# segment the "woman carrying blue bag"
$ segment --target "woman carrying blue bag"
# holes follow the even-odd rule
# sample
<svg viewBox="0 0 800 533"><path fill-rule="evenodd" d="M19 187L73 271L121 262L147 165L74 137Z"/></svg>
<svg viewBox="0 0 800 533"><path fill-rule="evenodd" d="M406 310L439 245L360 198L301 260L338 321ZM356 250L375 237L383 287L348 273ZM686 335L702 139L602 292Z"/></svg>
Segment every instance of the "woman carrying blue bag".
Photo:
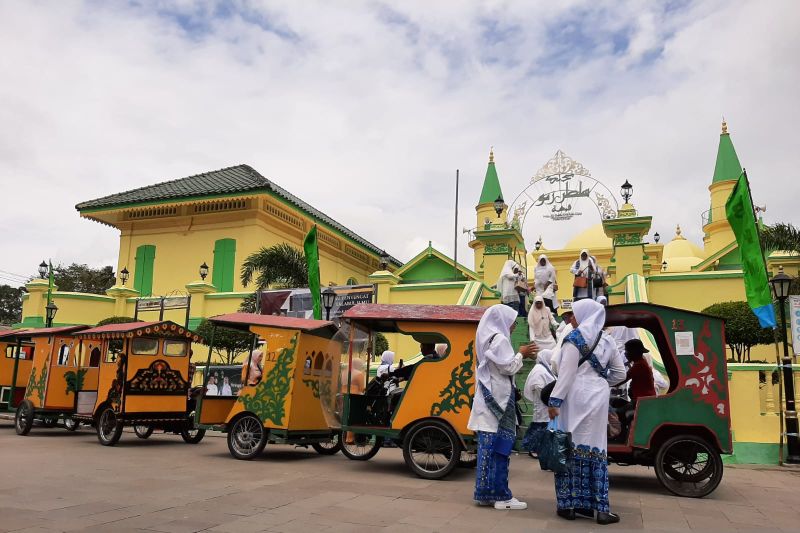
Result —
<svg viewBox="0 0 800 533"><path fill-rule="evenodd" d="M485 312L479 323L476 334L476 386L468 428L476 432L478 443L475 493L474 498L478 505L493 505L495 509L527 509L527 504L513 497L508 485L508 474L511 450L516 439L516 398L513 380L515 375L522 367L522 358L533 358L538 350L534 344L520 346L518 354L513 350L510 337L516 323L517 311L506 305L494 305Z"/></svg>
<svg viewBox="0 0 800 533"><path fill-rule="evenodd" d="M555 419L558 429L571 434L571 463L567 472L554 474L558 517L573 521L577 515L593 518L601 525L619 522L619 516L610 512L608 494L607 431L610 385L623 381L627 377L624 362L613 339L603 332L606 308L589 298L573 303L572 325L576 329L565 338L557 364L558 378L549 399L549 418Z"/></svg>

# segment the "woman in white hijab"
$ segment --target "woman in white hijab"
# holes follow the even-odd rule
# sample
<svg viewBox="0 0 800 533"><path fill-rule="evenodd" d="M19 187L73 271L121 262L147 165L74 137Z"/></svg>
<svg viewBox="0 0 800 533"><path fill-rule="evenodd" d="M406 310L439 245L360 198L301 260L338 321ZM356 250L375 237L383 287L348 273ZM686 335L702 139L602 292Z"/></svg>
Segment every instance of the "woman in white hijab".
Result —
<svg viewBox="0 0 800 533"><path fill-rule="evenodd" d="M556 270L545 254L541 254L534 269L534 286L537 296L542 296L545 304L554 314L559 305L556 294L557 284Z"/></svg>
<svg viewBox="0 0 800 533"><path fill-rule="evenodd" d="M387 377L395 370L393 362L394 362L395 353L391 351L387 350L382 353L380 365L378 367L376 371L376 377L379 378ZM397 384L391 379L385 379L383 386L387 394L397 388Z"/></svg>
<svg viewBox="0 0 800 533"><path fill-rule="evenodd" d="M485 312L479 323L476 334L476 384L468 428L476 432L478 442L476 480L474 499L480 505L494 505L495 509L527 509L527 504L514 498L508 486L508 472L511 451L516 437L516 401L513 382L514 376L522 367L522 358L532 358L538 349L533 345L521 345L518 354L513 350L510 337L516 323L517 314L510 306L494 305Z"/></svg>
<svg viewBox="0 0 800 533"><path fill-rule="evenodd" d="M523 448L527 449L533 454L537 454L542 433L546 428L549 418L547 405L541 401L541 392L544 387L556 379L555 374L550 365L552 350L548 349L541 349L537 355L537 360L526 380L523 391L523 396L533 404L533 418L523 440Z"/></svg>
<svg viewBox="0 0 800 533"><path fill-rule="evenodd" d="M619 522L618 515L611 513L608 500L607 435L610 383L617 384L626 378L625 365L613 339L603 332L605 308L595 301L587 299L574 302L572 322L576 329L564 339L557 381L549 401L549 417L556 420L557 428L572 433L572 466L568 472L554 475L558 516L573 521L577 514L593 517L597 510L597 523L602 525Z"/></svg>
<svg viewBox="0 0 800 533"><path fill-rule="evenodd" d="M537 295L534 300L528 313L529 336L532 341L536 343L540 350L545 349L551 349L555 347L556 341L554 334L555 330L559 325L553 316L549 308L545 307L545 303L543 297Z"/></svg>
<svg viewBox="0 0 800 533"><path fill-rule="evenodd" d="M582 249L579 258L575 261L569 271L575 276L575 281L573 287L573 300L577 301L584 298L594 298L593 284L593 280L596 269L596 266L588 250Z"/></svg>
<svg viewBox="0 0 800 533"><path fill-rule="evenodd" d="M519 309L519 296L516 288L517 274L514 270L521 270L517 264L511 260L507 260L504 265L499 276L496 287L501 294L501 302L506 305L518 311Z"/></svg>

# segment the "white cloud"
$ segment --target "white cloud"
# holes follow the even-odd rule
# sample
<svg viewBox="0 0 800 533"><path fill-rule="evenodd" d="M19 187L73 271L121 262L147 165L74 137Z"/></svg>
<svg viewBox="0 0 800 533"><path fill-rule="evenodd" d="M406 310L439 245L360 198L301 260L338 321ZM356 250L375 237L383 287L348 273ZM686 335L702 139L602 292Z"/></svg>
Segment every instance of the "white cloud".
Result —
<svg viewBox="0 0 800 533"><path fill-rule="evenodd" d="M636 207L654 217L653 228L669 239L676 222L698 243L700 213L707 208L721 115L727 118L740 159L748 169L757 203L767 203L769 219L797 222L794 137L800 39L792 27L800 9L792 0L763 5L744 1L689 3L664 12L659 3L578 1L540 5L514 2L360 3L243 2L227 17L216 3L168 2L123 7L119 4L0 2L0 183L2 189L0 270L30 274L42 258L102 265L116 254L116 231L78 218L73 206L80 201L160 181L244 162L401 259L409 259L431 240L452 252L453 172L462 169L459 229L475 222L472 207L480 192L489 145L494 145L504 194L511 199L558 147L577 158L614 191L625 178L634 183ZM592 221L542 224L525 228L530 243L541 233L549 246L557 246ZM460 236L459 258L471 267L471 251Z"/></svg>

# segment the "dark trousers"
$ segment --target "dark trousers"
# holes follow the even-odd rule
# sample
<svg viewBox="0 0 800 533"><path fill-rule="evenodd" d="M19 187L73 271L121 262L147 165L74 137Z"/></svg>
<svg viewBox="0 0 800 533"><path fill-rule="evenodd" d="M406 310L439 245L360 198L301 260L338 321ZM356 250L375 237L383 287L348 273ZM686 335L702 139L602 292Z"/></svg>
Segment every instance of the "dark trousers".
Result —
<svg viewBox="0 0 800 533"><path fill-rule="evenodd" d="M527 317L526 302L526 294L521 292L519 294L519 303L518 316L525 318Z"/></svg>
<svg viewBox="0 0 800 533"><path fill-rule="evenodd" d="M553 299L543 298L545 306L550 309L552 313L556 314L556 309L554 305Z"/></svg>

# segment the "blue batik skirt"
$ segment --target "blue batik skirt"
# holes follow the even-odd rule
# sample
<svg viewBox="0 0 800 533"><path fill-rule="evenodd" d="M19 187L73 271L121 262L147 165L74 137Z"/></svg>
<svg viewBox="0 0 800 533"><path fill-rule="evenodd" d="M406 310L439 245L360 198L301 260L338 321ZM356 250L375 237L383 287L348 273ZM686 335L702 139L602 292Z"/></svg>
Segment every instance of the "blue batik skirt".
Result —
<svg viewBox="0 0 800 533"><path fill-rule="evenodd" d="M555 487L558 509L578 509L595 510L599 512L610 512L608 495L609 490L607 454L605 450L601 450L595 447L590 449L587 445L575 445L572 452L572 465L568 472L561 474L555 474Z"/></svg>

